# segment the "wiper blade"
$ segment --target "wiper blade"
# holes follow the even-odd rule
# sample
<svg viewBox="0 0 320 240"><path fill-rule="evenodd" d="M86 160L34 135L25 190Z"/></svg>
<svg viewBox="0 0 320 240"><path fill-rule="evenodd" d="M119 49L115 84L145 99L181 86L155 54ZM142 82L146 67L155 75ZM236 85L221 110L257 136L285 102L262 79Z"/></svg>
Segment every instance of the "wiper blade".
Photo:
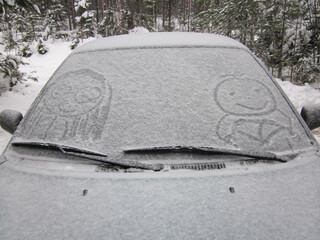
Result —
<svg viewBox="0 0 320 240"><path fill-rule="evenodd" d="M54 143L43 142L29 141L16 141L11 143L12 145L17 146L33 146L47 148L52 149L56 149L65 154L79 157L84 158L98 162L129 168L135 168L148 170L159 171L165 167L161 164L145 164L137 161L129 160L131 161L116 159L109 159L107 155L105 154L95 152L83 149L70 146L62 145Z"/></svg>
<svg viewBox="0 0 320 240"><path fill-rule="evenodd" d="M297 155L291 155L281 156L271 152L261 152L247 151L230 149L218 148L208 147L186 146L162 146L160 147L154 147L140 148L128 149L124 150L124 153L137 153L148 152L152 153L163 152L191 152L196 153L196 152L200 153L219 154L226 154L245 157L253 158L255 159L270 160L282 162L286 162L296 156Z"/></svg>

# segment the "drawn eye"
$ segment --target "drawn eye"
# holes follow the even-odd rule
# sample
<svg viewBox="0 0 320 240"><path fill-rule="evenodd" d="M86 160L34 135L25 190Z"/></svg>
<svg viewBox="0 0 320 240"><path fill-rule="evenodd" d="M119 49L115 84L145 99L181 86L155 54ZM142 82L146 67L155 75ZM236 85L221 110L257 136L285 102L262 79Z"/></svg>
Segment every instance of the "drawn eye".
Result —
<svg viewBox="0 0 320 240"><path fill-rule="evenodd" d="M61 85L61 86L56 87L52 92L51 96L54 98L61 98L66 95L70 93L71 91L72 93L72 88L69 86L65 85Z"/></svg>
<svg viewBox="0 0 320 240"><path fill-rule="evenodd" d="M229 93L229 96L234 96L235 94L235 92L233 91Z"/></svg>
<svg viewBox="0 0 320 240"><path fill-rule="evenodd" d="M76 95L75 99L77 103L84 103L93 101L99 98L101 95L102 94L100 89L98 88L92 88L94 87L87 89L83 89L79 91Z"/></svg>

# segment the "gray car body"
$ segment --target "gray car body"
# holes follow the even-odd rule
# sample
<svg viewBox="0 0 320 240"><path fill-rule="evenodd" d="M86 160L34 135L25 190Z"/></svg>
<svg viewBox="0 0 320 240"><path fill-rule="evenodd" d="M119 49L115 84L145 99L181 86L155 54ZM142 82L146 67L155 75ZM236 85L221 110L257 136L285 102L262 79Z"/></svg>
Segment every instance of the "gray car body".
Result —
<svg viewBox="0 0 320 240"><path fill-rule="evenodd" d="M307 127L295 111L299 122L314 145L289 162L278 164L251 164L251 162L229 165L225 168L202 171L182 170L176 171L166 170L158 172L148 171L116 172L106 170L85 162L75 164L63 161L50 162L35 156L31 159L10 152L10 143L1 158L0 173L0 239L7 239L319 239L320 233L320 160L317 144ZM83 52L98 51L106 48L119 49L166 48L184 47L188 48L221 47L249 50L239 43L224 37L191 33L159 33L147 35L113 37L92 42L75 51L72 55ZM27 114L33 114L31 109Z"/></svg>

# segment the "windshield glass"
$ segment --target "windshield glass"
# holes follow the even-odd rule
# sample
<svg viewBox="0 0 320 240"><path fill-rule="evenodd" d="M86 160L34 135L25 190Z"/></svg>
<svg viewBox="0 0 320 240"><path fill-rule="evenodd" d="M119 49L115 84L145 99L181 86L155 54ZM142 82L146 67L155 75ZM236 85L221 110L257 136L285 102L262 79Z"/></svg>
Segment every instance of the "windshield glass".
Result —
<svg viewBox="0 0 320 240"><path fill-rule="evenodd" d="M21 128L16 132L15 137L23 140L53 142L88 149L107 154L121 152L125 149L164 146L202 146L229 149L264 151L282 153L295 152L310 146L309 138L290 107L270 78L253 57L246 50L219 48L157 48L153 49L126 49L79 53L68 58L48 83L25 119Z"/></svg>

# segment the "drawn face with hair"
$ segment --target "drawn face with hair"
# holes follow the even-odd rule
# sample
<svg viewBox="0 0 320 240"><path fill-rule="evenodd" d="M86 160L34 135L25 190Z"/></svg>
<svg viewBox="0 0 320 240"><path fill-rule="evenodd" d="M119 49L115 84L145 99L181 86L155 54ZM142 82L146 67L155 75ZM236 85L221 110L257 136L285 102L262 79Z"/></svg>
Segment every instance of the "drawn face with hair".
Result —
<svg viewBox="0 0 320 240"><path fill-rule="evenodd" d="M215 90L214 96L216 102L221 109L227 113L232 115L247 116L253 116L264 115L274 111L276 107L276 103L275 99L273 95L266 85L260 82L252 80L246 79L247 80L239 79L227 79L219 84Z"/></svg>
<svg viewBox="0 0 320 240"><path fill-rule="evenodd" d="M73 72L73 75L69 74L65 74L60 77L57 82L49 87L45 100L45 104L48 110L57 115L62 116L74 116L81 115L85 114L94 108L99 105L103 98L105 90L105 84L103 80L92 76L83 72Z"/></svg>
<svg viewBox="0 0 320 240"><path fill-rule="evenodd" d="M50 85L46 86L44 95L38 102L32 116L29 120L23 134L32 136L40 139L53 141L56 140L73 141L81 139L81 140L90 138L95 140L101 138L107 120L112 94L112 90L111 86L104 77L104 76L89 69L82 69L75 71L70 71L59 76Z"/></svg>

